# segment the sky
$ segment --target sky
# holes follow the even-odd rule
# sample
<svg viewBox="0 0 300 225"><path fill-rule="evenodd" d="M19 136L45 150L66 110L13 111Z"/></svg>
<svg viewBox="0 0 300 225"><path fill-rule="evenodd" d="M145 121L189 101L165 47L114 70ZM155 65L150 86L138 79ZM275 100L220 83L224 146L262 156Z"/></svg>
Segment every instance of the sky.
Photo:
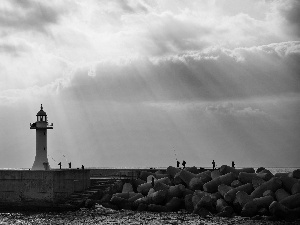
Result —
<svg viewBox="0 0 300 225"><path fill-rule="evenodd" d="M35 155L35 131L29 129L29 124L36 121L36 115L42 103L49 122L54 124L54 129L48 131L48 157L51 168L58 167L57 163L62 162L62 167L68 167L68 161L75 167L159 167L176 166L176 160L187 162L186 166L209 167L214 159L217 166L230 165L233 160L237 167L299 167L300 153L300 0L185 0L108 0L63 0L49 1L19 0L1 0L0 8L0 168L31 168Z"/></svg>

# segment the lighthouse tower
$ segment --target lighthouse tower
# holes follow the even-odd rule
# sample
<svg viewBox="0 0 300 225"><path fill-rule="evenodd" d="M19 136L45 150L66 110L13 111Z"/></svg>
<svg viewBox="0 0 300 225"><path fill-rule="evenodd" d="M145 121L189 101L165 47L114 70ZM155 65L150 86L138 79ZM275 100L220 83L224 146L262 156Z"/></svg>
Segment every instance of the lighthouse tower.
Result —
<svg viewBox="0 0 300 225"><path fill-rule="evenodd" d="M53 125L52 123L49 127L48 125L47 116L46 112L43 111L43 107L41 103L41 108L39 112L37 114L37 119L36 123L30 124L30 129L35 129L36 131L36 154L34 163L32 167L32 170L44 170L49 168L49 165L47 155L47 129L53 129Z"/></svg>

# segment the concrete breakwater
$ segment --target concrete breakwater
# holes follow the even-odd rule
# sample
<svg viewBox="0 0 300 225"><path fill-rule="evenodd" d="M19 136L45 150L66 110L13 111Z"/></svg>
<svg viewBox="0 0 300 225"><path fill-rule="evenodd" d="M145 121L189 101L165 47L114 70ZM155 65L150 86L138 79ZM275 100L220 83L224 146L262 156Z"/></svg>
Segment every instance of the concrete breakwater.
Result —
<svg viewBox="0 0 300 225"><path fill-rule="evenodd" d="M24 208L43 207L54 207L63 202L73 193L83 191L90 186L90 170L66 169L64 170L38 170L34 171L26 170L0 170L0 208L5 209L16 208L20 207Z"/></svg>
<svg viewBox="0 0 300 225"><path fill-rule="evenodd" d="M118 181L110 188L102 193L102 197L93 201L105 207L116 209L127 209L141 211L164 212L170 212L184 209L192 213L205 217L209 215L213 215L221 217L231 217L237 215L247 217L253 217L258 218L269 217L275 219L299 219L300 211L300 170L295 170L289 173L279 173L273 174L268 170L264 168L258 168L256 171L252 168L248 168L236 169L225 165L216 170L200 170L195 167L181 169L170 166L164 171L139 171L136 177L128 181Z"/></svg>

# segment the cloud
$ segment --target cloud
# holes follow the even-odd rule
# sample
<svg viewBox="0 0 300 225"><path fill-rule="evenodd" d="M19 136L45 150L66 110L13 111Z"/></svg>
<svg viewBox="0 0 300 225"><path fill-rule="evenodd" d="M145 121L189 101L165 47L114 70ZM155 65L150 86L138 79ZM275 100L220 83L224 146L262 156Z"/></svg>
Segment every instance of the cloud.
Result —
<svg viewBox="0 0 300 225"><path fill-rule="evenodd" d="M208 51L197 51L180 55L175 55L167 57L143 58L138 58L117 63L113 61L109 62L95 63L93 67L83 67L75 72L74 76L68 89L64 90L62 94L81 93L81 97L85 99L101 99L105 100L137 102L152 101L166 102L179 101L215 101L233 99L243 99L292 93L299 93L300 91L298 84L300 79L298 75L299 66L296 62L299 55L300 42L290 42L288 43L280 43L248 48L238 48L233 50L221 48L215 48Z"/></svg>
<svg viewBox="0 0 300 225"><path fill-rule="evenodd" d="M229 102L224 102L226 103L219 104L215 104L207 106L205 110L206 113L210 113L223 115L242 116L251 116L264 115L265 117L266 113L262 110L257 108L253 108L250 106L244 107L246 106L235 106L233 103Z"/></svg>
<svg viewBox="0 0 300 225"><path fill-rule="evenodd" d="M61 78L54 80L54 81L43 86L37 86L37 85L26 88L20 89L9 89L0 91L0 105L11 105L15 103L17 103L21 101L30 101L42 99L48 99L53 96L58 95L62 90L63 89L68 87L70 83L70 79L68 78Z"/></svg>
<svg viewBox="0 0 300 225"><path fill-rule="evenodd" d="M299 24L300 18L300 2L297 0L289 0L287 1L282 1L281 4L278 5L278 9L279 13L281 13L286 21L284 21L285 23L283 24L288 26L286 27L290 32L296 34L299 38L300 36L300 22Z"/></svg>
<svg viewBox="0 0 300 225"><path fill-rule="evenodd" d="M71 99L75 96L80 99L88 101L99 100L127 102L168 102L177 101L181 102L200 101L226 101L234 99L243 99L293 93L299 93L299 66L297 62L300 56L300 42L295 41L245 48L228 49L224 48L212 48L200 51L193 51L182 54L176 54L165 57L144 57L128 58L124 60L118 60L95 62L89 64L77 65L55 55L50 54L44 50L35 51L32 58L24 60L26 57L11 59L18 63L18 67L7 67L11 61L7 61L7 56L2 59L3 74L9 74L10 84L8 79L3 76L2 81L6 80L6 85L0 83L1 90L18 89L27 89L34 86L45 87L60 79L67 79L70 84L59 88L59 95ZM23 74L30 73L29 77L24 76L17 79L21 69ZM30 55L34 45L27 52L23 52L22 56ZM12 79L15 74L16 79ZM37 65L32 69L33 65Z"/></svg>
<svg viewBox="0 0 300 225"><path fill-rule="evenodd" d="M147 5L142 1L139 2L137 1L123 0L125 1L117 1L116 3L120 5L120 6L125 12L132 13L140 13L138 12L146 13L148 12Z"/></svg>
<svg viewBox="0 0 300 225"><path fill-rule="evenodd" d="M19 56L20 53L27 51L28 48L26 46L22 45L7 44L3 43L4 44L0 44L0 54L8 54L12 56Z"/></svg>
<svg viewBox="0 0 300 225"><path fill-rule="evenodd" d="M71 1L55 1L50 4L37 1L5 1L0 8L0 19L2 39L0 46L0 90L26 89L36 86L43 87L60 78L64 80L66 71L71 71L72 75L68 75L71 83L62 94L79 92L85 98L106 99L122 101L172 101L203 100L213 101L299 92L298 64L300 43L291 39L295 36L284 33L280 22L285 18L283 9L290 9L294 2L289 1L285 4L279 1L262 1L241 3L234 0L228 2L196 1L149 2L145 1L111 1L107 4L102 1L75 2Z"/></svg>
<svg viewBox="0 0 300 225"><path fill-rule="evenodd" d="M58 21L60 16L64 10L60 9L57 4L57 2L51 2L51 4L39 1L29 0L31 1L5 1L2 3L2 7L0 7L0 24L2 28L10 29L14 31L35 31L43 33L47 31L48 26L52 24L56 24Z"/></svg>

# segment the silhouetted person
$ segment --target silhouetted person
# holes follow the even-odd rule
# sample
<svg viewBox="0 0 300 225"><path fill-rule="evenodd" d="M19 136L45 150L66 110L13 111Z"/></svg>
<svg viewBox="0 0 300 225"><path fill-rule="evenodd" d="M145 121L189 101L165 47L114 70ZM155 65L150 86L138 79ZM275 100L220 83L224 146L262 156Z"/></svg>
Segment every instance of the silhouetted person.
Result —
<svg viewBox="0 0 300 225"><path fill-rule="evenodd" d="M180 162L178 160L177 162L177 168L181 167L180 166Z"/></svg>
<svg viewBox="0 0 300 225"><path fill-rule="evenodd" d="M83 165L81 166L82 170L84 170L84 166Z"/></svg>
<svg viewBox="0 0 300 225"><path fill-rule="evenodd" d="M183 164L183 170L185 167L186 163L183 159L182 166Z"/></svg>
<svg viewBox="0 0 300 225"><path fill-rule="evenodd" d="M152 182L152 187L154 187L154 177L152 177L151 184Z"/></svg>
<svg viewBox="0 0 300 225"><path fill-rule="evenodd" d="M70 169L71 167L71 162L68 163L69 167Z"/></svg>
<svg viewBox="0 0 300 225"><path fill-rule="evenodd" d="M61 168L61 164L62 166L61 162L57 164L60 166L60 170Z"/></svg>
<svg viewBox="0 0 300 225"><path fill-rule="evenodd" d="M215 170L215 161L213 159L212 163L213 167L213 170Z"/></svg>
<svg viewBox="0 0 300 225"><path fill-rule="evenodd" d="M233 160L232 163L232 167L235 168L235 164Z"/></svg>

